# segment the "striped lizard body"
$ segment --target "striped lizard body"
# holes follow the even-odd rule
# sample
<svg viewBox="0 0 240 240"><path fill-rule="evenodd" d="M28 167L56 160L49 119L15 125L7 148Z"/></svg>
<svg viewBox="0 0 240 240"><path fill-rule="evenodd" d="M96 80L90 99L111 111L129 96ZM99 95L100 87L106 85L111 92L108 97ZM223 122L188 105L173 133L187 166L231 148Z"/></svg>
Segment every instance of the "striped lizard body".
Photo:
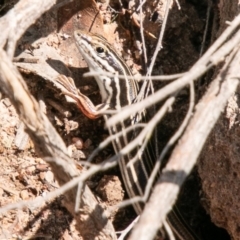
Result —
<svg viewBox="0 0 240 240"><path fill-rule="evenodd" d="M95 78L99 87L102 98L103 105L108 107L108 109L115 110L119 110L125 106L133 103L137 96L139 88L138 84L133 78L127 78L133 75L123 60L106 40L106 39L99 35L88 33L79 30L74 33L77 46L81 54L87 63L90 70L97 71L106 71L115 74L120 74L125 76L125 79L120 79L116 77L108 77L101 75L96 76ZM136 150L119 159L119 165L125 186L130 197L139 196L137 195L143 196L144 188L148 179L152 167L149 160L149 164L145 163L140 159L129 165L129 160L135 155L137 150ZM128 144L129 140L134 138L137 134L136 129L131 136L120 138L113 141L113 145L116 152L119 152L122 148ZM115 127L118 129L110 129L112 135L126 127L125 126L138 123L136 119L140 119L141 117L132 116L131 121L123 122L118 126ZM140 214L142 210L142 206L138 203L133 205L138 214Z"/></svg>
<svg viewBox="0 0 240 240"><path fill-rule="evenodd" d="M115 49L110 45L106 39L101 36L80 30L74 31L75 42L82 56L87 63L90 71L98 72L105 71L116 75L116 77L108 77L100 74L95 76L95 79L98 85L102 99L102 104L95 106L92 103L86 96L80 93L69 80L62 78L59 82L67 89L63 93L74 99L81 110L86 116L93 119L103 115L105 110L119 110L124 106L132 104L136 99L139 89L138 84L134 79L130 70L121 57L117 53ZM149 146L145 151L141 152L136 149L125 156L121 157L119 161L119 165L125 187L130 198L137 196L143 196L147 182L155 162L154 153L150 155ZM132 140L137 136L140 131L136 129L131 134L127 134L117 139L114 139L113 144L116 154ZM119 131L123 131L127 126L137 124L140 120L144 119L144 116L132 116L129 120L122 122L115 128L109 129L111 135ZM170 223L179 235L179 239L186 240L196 239L186 230L185 232L180 225L181 229L177 230L178 226L175 226L175 222ZM140 203L134 203L134 208L137 214L141 214L144 205ZM117 74L125 75L125 79L118 79ZM131 161L134 157L136 161ZM172 218L176 215L172 213Z"/></svg>

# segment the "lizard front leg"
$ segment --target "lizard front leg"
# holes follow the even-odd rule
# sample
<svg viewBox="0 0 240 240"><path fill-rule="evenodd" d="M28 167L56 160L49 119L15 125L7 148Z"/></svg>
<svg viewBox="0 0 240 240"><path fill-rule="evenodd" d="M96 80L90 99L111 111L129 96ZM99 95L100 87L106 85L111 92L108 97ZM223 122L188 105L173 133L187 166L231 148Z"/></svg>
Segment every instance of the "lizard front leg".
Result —
<svg viewBox="0 0 240 240"><path fill-rule="evenodd" d="M84 115L91 119L96 119L102 116L104 111L108 109L109 109L109 104L103 103L96 106L94 105L90 99L79 91L71 77L67 77L63 75L59 75L56 79L56 82L60 84L62 86L61 90L64 95L68 96L73 99L76 103L77 106L81 111Z"/></svg>

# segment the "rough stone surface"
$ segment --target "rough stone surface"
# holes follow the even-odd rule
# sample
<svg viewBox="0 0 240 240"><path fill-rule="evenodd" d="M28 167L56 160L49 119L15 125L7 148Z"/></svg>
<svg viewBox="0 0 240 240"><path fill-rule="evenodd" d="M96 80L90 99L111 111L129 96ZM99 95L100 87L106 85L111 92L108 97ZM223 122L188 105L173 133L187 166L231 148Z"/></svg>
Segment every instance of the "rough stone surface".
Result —
<svg viewBox="0 0 240 240"><path fill-rule="evenodd" d="M239 212L240 206L240 157L240 133L239 122L240 118L239 111L239 88L235 95L230 98L225 110L209 137L198 163L198 169L199 175L202 181L202 185L203 193L202 202L205 208L210 215L213 222L218 226L226 229L233 239L240 239L240 216ZM238 1L231 1L223 0L218 2L219 20L219 28L216 32L216 36L219 36L226 27L226 21L230 21L237 15L238 7Z"/></svg>

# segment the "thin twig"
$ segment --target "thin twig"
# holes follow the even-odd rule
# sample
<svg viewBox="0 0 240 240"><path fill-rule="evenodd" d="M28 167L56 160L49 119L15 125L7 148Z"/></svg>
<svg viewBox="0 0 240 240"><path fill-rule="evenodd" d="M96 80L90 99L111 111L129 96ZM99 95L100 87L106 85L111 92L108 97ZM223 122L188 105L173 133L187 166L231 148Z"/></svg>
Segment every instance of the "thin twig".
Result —
<svg viewBox="0 0 240 240"><path fill-rule="evenodd" d="M113 134L108 137L103 141L99 144L99 145L90 155L87 160L87 162L91 162L96 155L108 145L110 144L116 139L122 136L123 134L123 132L121 131L114 134ZM140 127L142 128L146 127L146 124L142 123L141 125L140 123L138 124L132 125L126 128L125 130L125 134L131 131L137 129L135 128Z"/></svg>
<svg viewBox="0 0 240 240"><path fill-rule="evenodd" d="M205 46L207 33L209 29L210 14L212 7L212 1L208 1L208 6L207 11L206 22L204 32L203 39L201 44L201 48L199 56L201 57L204 51L204 48Z"/></svg>
<svg viewBox="0 0 240 240"><path fill-rule="evenodd" d="M119 238L117 239L120 240L124 240L126 236L132 229L138 220L139 218L139 216L135 218L133 222L132 220L132 222L127 228L122 231L121 230L121 234Z"/></svg>
<svg viewBox="0 0 240 240"><path fill-rule="evenodd" d="M151 79L154 81L170 81L178 78L184 76L185 73L177 73L179 74L165 75L151 76ZM99 75L111 77L115 77L116 76L112 73L111 73L104 71L89 71L91 72L84 73L83 76L86 77L92 77L99 76ZM121 79L126 79L126 77L130 80L134 78L134 80L140 81L144 81L146 78L146 76L138 76L138 75L133 77L129 76L122 75L118 75L118 78Z"/></svg>
<svg viewBox="0 0 240 240"><path fill-rule="evenodd" d="M161 29L157 44L153 55L151 61L150 65L148 69L147 76L150 77L152 73L153 68L155 64L156 59L159 52L162 48L162 42L164 34L166 29L166 25L169 13L170 5L172 1L173 0L167 0L166 9L165 8L165 13Z"/></svg>
<svg viewBox="0 0 240 240"><path fill-rule="evenodd" d="M146 68L147 64L147 55L146 46L144 34L143 21L143 15L142 8L141 6L140 9L140 31L141 35L142 45L144 60L144 65ZM140 5L142 6L143 4L143 2L144 1L140 0Z"/></svg>
<svg viewBox="0 0 240 240"><path fill-rule="evenodd" d="M174 236L173 232L171 228L166 220L164 220L163 223L163 225L167 233L168 237L169 240L176 240Z"/></svg>

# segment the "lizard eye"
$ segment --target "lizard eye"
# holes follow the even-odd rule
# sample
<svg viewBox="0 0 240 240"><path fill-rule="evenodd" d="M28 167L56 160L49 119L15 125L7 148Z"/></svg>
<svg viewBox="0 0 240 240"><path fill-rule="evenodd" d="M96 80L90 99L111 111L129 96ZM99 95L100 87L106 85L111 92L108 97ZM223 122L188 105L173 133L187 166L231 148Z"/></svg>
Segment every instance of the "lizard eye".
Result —
<svg viewBox="0 0 240 240"><path fill-rule="evenodd" d="M97 53L101 54L104 53L104 48L100 47L96 47L96 49Z"/></svg>

